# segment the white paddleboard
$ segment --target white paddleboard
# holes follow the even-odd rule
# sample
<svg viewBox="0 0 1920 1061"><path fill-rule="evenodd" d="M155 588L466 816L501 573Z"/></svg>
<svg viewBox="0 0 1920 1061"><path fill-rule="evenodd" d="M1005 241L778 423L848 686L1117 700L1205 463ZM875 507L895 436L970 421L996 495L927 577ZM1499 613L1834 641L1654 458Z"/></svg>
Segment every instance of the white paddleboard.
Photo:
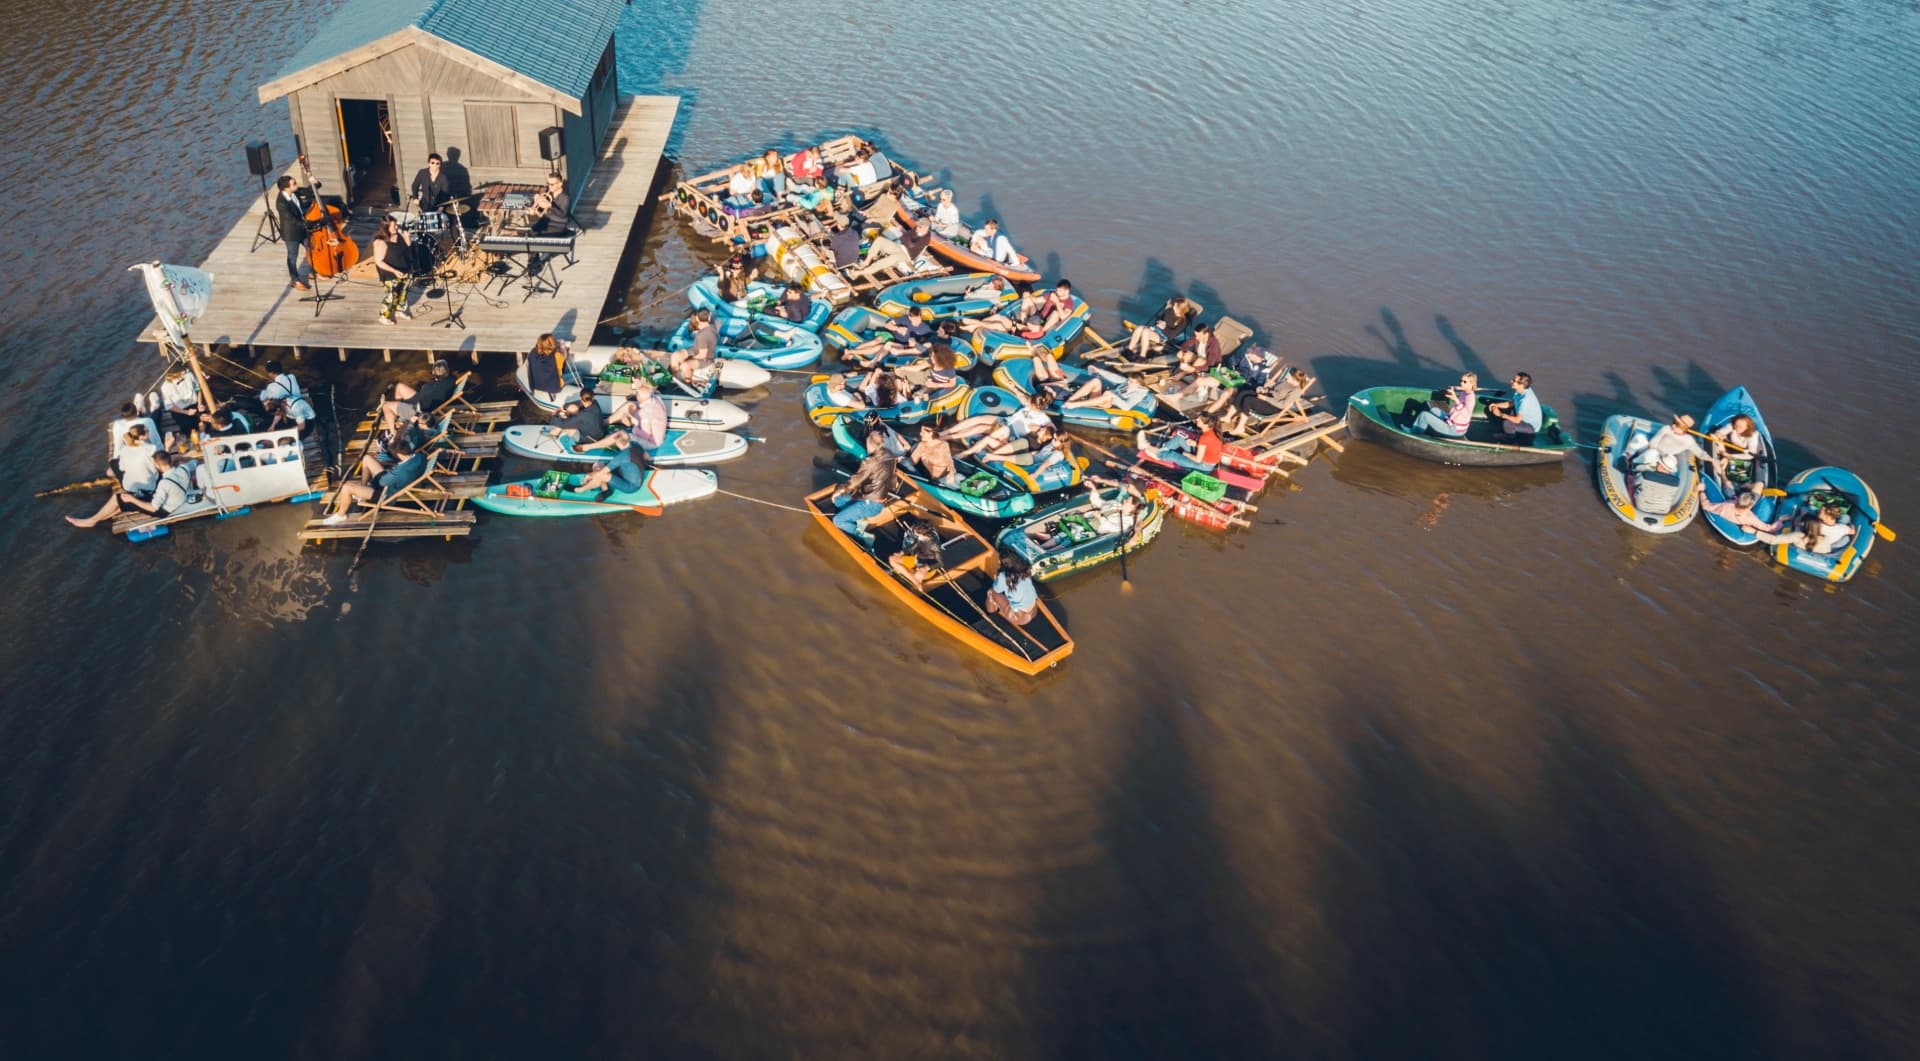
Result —
<svg viewBox="0 0 1920 1061"><path fill-rule="evenodd" d="M662 444L651 453L653 463L662 467L703 465L723 462L741 456L748 448L747 439L731 433L711 430L682 430L670 428ZM580 451L551 428L534 425L514 425L504 431L504 444L511 452L530 459L581 463L600 463L613 458L615 451L608 449Z"/></svg>

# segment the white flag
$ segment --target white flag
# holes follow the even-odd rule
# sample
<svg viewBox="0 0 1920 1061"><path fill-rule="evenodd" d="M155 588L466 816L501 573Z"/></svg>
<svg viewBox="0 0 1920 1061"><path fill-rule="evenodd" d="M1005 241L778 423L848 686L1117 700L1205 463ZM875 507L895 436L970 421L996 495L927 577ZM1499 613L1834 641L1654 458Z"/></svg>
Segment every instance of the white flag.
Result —
<svg viewBox="0 0 1920 1061"><path fill-rule="evenodd" d="M211 296L213 278L211 274L196 268L153 262L129 267L141 272L160 323L175 346L184 349L190 324L206 310Z"/></svg>

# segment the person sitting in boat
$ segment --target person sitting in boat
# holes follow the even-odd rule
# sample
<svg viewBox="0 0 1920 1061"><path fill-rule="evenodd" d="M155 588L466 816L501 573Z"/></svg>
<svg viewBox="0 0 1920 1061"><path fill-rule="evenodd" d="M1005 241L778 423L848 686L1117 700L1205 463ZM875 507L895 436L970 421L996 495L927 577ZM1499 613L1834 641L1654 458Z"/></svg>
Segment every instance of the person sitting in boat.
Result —
<svg viewBox="0 0 1920 1061"><path fill-rule="evenodd" d="M957 488L963 480L957 469L950 442L941 438L933 422L922 422L919 426L919 437L917 443L907 456L910 461L919 468L928 480L939 486L947 488Z"/></svg>
<svg viewBox="0 0 1920 1061"><path fill-rule="evenodd" d="M861 389L868 407L875 409L888 409L910 398L910 390L895 372L882 365L868 373Z"/></svg>
<svg viewBox="0 0 1920 1061"><path fill-rule="evenodd" d="M1689 456L1698 459L1708 459L1705 452L1694 439L1692 429L1695 422L1690 414L1680 413L1646 440L1643 446L1636 448L1632 441L1627 448L1636 469L1676 473Z"/></svg>
<svg viewBox="0 0 1920 1061"><path fill-rule="evenodd" d="M600 441L607 436L608 423L597 402L591 395L570 399L550 419L550 429L555 435L576 447Z"/></svg>
<svg viewBox="0 0 1920 1061"><path fill-rule="evenodd" d="M719 341L719 334L709 309L699 308L692 311L688 318L692 339L691 345L670 353L669 370L674 377L690 385L702 386L714 367Z"/></svg>
<svg viewBox="0 0 1920 1061"><path fill-rule="evenodd" d="M729 303L744 304L749 297L752 272L751 264L740 255L734 255L719 267L718 274L717 291L721 300Z"/></svg>
<svg viewBox="0 0 1920 1061"><path fill-rule="evenodd" d="M866 409L868 405L860 386L861 378L860 374L850 371L834 375L826 383L826 403L830 406L849 409Z"/></svg>
<svg viewBox="0 0 1920 1061"><path fill-rule="evenodd" d="M728 176L726 206L745 207L752 204L751 194L757 189L757 183L753 175L750 164L742 164L731 169Z"/></svg>
<svg viewBox="0 0 1920 1061"><path fill-rule="evenodd" d="M147 451L143 456L143 463L147 463L151 474L140 490L133 489L124 478L122 488L115 490L98 511L87 517L65 516L66 521L76 528L89 528L120 513L129 507L163 518L182 509L192 492L192 472L190 464L183 459L177 462L174 454L153 447L144 434L144 429L134 428L142 432L140 444Z"/></svg>
<svg viewBox="0 0 1920 1061"><path fill-rule="evenodd" d="M1756 512L1756 506L1761 495L1759 485L1755 484L1723 500L1713 501L1706 498L1704 483L1696 479L1695 492L1701 495L1701 509L1742 529L1753 531L1760 540L1771 544L1779 540L1780 533L1789 520L1785 517L1771 521L1763 520Z"/></svg>
<svg viewBox="0 0 1920 1061"><path fill-rule="evenodd" d="M904 319L884 321L877 336L845 351L843 359L868 368L887 356L909 355L921 352L933 337L934 329L927 320L925 309L919 305L909 306Z"/></svg>
<svg viewBox="0 0 1920 1061"><path fill-rule="evenodd" d="M939 575L944 565L941 543L937 528L929 521L915 516L901 519L902 536L900 550L888 557L887 565L894 573L920 587L924 586L928 578Z"/></svg>
<svg viewBox="0 0 1920 1061"><path fill-rule="evenodd" d="M1854 528L1840 519L1845 515L1845 508L1837 503L1829 503L1804 516L1799 525L1798 541L1791 543L1812 553L1826 555L1839 551L1853 538Z"/></svg>
<svg viewBox="0 0 1920 1061"><path fill-rule="evenodd" d="M805 322L813 312L813 302L805 287L797 282L789 282L783 292L778 305L778 314L790 322L798 324Z"/></svg>
<svg viewBox="0 0 1920 1061"><path fill-rule="evenodd" d="M951 189L940 189L932 216L932 230L939 235L951 240L962 241L970 239L972 232L963 224Z"/></svg>
<svg viewBox="0 0 1920 1061"><path fill-rule="evenodd" d="M1221 432L1237 436L1250 434L1264 418L1290 413L1299 414L1312 379L1302 369L1292 368L1272 374L1260 387L1247 386L1226 395L1207 410L1210 414L1221 406L1217 419Z"/></svg>
<svg viewBox="0 0 1920 1061"><path fill-rule="evenodd" d="M110 469L118 483L118 489L143 497L150 494L160 473L156 468L152 458L161 451L149 426L151 422L143 419L132 423L123 434L120 443L110 463Z"/></svg>
<svg viewBox="0 0 1920 1061"><path fill-rule="evenodd" d="M769 198L776 201L786 194L787 186L786 170L778 150L769 148L753 165L753 174L760 188L765 191Z"/></svg>
<svg viewBox="0 0 1920 1061"><path fill-rule="evenodd" d="M1200 375L1220 364L1223 358L1221 344L1210 325L1196 322L1192 325L1191 334L1178 351L1176 370L1182 376Z"/></svg>
<svg viewBox="0 0 1920 1061"><path fill-rule="evenodd" d="M1026 345L1030 362L1029 379L1035 395L1045 404L1057 403L1075 391L1051 349L1044 343L1030 340Z"/></svg>
<svg viewBox="0 0 1920 1061"><path fill-rule="evenodd" d="M304 432L308 423L316 417L316 413L305 397L297 378L285 369L278 359L269 359L264 366L270 377L269 384L259 392L259 399L271 418L268 429L273 430L284 420L292 423L298 431Z"/></svg>
<svg viewBox="0 0 1920 1061"><path fill-rule="evenodd" d="M1024 558L1009 552L1002 552L999 558L998 572L987 594L986 609L990 614L1000 615L1013 625L1024 626L1033 619L1038 609L1038 593L1031 576L1031 570Z"/></svg>
<svg viewBox="0 0 1920 1061"><path fill-rule="evenodd" d="M1517 372L1510 378L1511 398L1487 402L1486 411L1490 418L1499 421L1502 432L1513 442L1524 444L1530 442L1543 426L1543 415L1540 403L1532 388L1532 377L1527 372Z"/></svg>
<svg viewBox="0 0 1920 1061"><path fill-rule="evenodd" d="M834 213L829 224L828 248L832 256L835 270L843 272L856 266L861 258L862 233L860 228L854 225L846 214Z"/></svg>
<svg viewBox="0 0 1920 1061"><path fill-rule="evenodd" d="M160 433L153 419L143 415L139 407L132 402L122 404L120 417L110 422L108 429L109 437L109 471L116 479L120 478L119 463L129 433L135 425L141 427L144 437L149 439L160 438Z"/></svg>
<svg viewBox="0 0 1920 1061"><path fill-rule="evenodd" d="M818 152L810 145L795 153L788 161L788 173L793 180L811 185L820 183L824 175L824 168L820 160Z"/></svg>
<svg viewBox="0 0 1920 1061"><path fill-rule="evenodd" d="M1025 260L1017 251L1006 236L1001 233L998 219L990 219L975 232L968 249L973 253L1002 265L1018 267L1024 264Z"/></svg>
<svg viewBox="0 0 1920 1061"><path fill-rule="evenodd" d="M1447 412L1443 415L1431 408L1423 409L1409 427L1415 433L1426 431L1447 437L1460 438L1465 436L1470 426L1477 398L1477 375L1471 371L1462 374L1458 384L1447 389L1448 401Z"/></svg>
<svg viewBox="0 0 1920 1061"><path fill-rule="evenodd" d="M394 440L389 451L394 463L370 479L357 479L344 482L336 494L326 524L345 523L354 504L374 505L384 501L410 486L428 472L432 459L426 451L416 449L410 439L403 436Z"/></svg>
<svg viewBox="0 0 1920 1061"><path fill-rule="evenodd" d="M598 448L611 448L615 452L611 459L590 469L581 479L575 490L595 492L594 500L603 501L616 492L629 494L640 490L645 486L651 459L647 448L627 431L615 431L605 442L610 444Z"/></svg>
<svg viewBox="0 0 1920 1061"><path fill-rule="evenodd" d="M1132 359L1143 359L1163 348L1166 343L1178 340L1194 322L1200 310L1199 305L1184 295L1176 294L1166 302L1150 324L1136 328L1129 334L1126 349Z"/></svg>
<svg viewBox="0 0 1920 1061"><path fill-rule="evenodd" d="M195 429L204 410L198 385L185 367L174 366L168 370L158 389L159 405L156 410L167 423L164 436L155 435L163 440L163 448L173 449L177 441L185 441Z"/></svg>
<svg viewBox="0 0 1920 1061"><path fill-rule="evenodd" d="M670 417L666 403L651 384L641 378L633 381L633 391L607 421L608 426L626 429L645 451L650 453L659 447L665 438Z"/></svg>
<svg viewBox="0 0 1920 1061"><path fill-rule="evenodd" d="M1030 291L1022 294L1019 313L1022 319L1032 330L1043 333L1052 329L1072 316L1075 306L1075 302L1070 282L1062 279L1046 295L1036 297Z"/></svg>
<svg viewBox="0 0 1920 1061"><path fill-rule="evenodd" d="M869 523L886 513L890 500L898 490L897 473L898 458L884 446L869 451L853 475L832 494L831 498L837 510L832 520L834 526L869 548L875 543L873 535L868 529Z"/></svg>
<svg viewBox="0 0 1920 1061"><path fill-rule="evenodd" d="M1143 457L1195 471L1210 472L1218 465L1224 450L1224 443L1211 420L1204 416L1196 416L1193 421L1193 431L1177 430L1168 431L1164 439L1157 440L1144 428L1135 435L1136 446Z"/></svg>
<svg viewBox="0 0 1920 1061"><path fill-rule="evenodd" d="M544 333L536 341L527 359L528 385L534 396L550 405L558 403L565 384L571 348L550 333Z"/></svg>
<svg viewBox="0 0 1920 1061"><path fill-rule="evenodd" d="M1731 491L1735 486L1755 481L1757 466L1754 458L1762 452L1763 442L1756 424L1752 417L1745 414L1738 414L1710 433L1710 461L1714 475L1724 488Z"/></svg>
<svg viewBox="0 0 1920 1061"><path fill-rule="evenodd" d="M874 155L868 150L863 148L857 152L853 163L837 169L835 182L837 186L853 191L857 191L878 181L877 167L872 160Z"/></svg>
<svg viewBox="0 0 1920 1061"><path fill-rule="evenodd" d="M1206 414L1217 418L1233 408L1238 396L1248 395L1266 386L1279 384L1284 375L1281 371L1282 359L1261 345L1249 343L1222 361L1221 370L1211 374L1217 383L1216 392L1204 409ZM1181 394L1195 388L1191 387L1174 391Z"/></svg>
<svg viewBox="0 0 1920 1061"><path fill-rule="evenodd" d="M229 403L211 413L202 417L202 437L227 437L251 433L252 427L250 419L242 412Z"/></svg>

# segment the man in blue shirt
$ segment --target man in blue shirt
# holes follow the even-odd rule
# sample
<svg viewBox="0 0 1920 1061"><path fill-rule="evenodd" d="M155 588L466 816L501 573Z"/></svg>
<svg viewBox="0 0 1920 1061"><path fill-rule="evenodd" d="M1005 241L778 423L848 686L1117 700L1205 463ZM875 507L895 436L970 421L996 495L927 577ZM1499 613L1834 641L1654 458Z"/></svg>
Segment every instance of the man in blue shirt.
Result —
<svg viewBox="0 0 1920 1061"><path fill-rule="evenodd" d="M1501 422L1502 431L1516 442L1530 442L1543 425L1543 416L1540 403L1533 391L1531 375L1525 372L1516 372L1510 380L1513 389L1511 400L1491 401L1486 406L1488 414Z"/></svg>

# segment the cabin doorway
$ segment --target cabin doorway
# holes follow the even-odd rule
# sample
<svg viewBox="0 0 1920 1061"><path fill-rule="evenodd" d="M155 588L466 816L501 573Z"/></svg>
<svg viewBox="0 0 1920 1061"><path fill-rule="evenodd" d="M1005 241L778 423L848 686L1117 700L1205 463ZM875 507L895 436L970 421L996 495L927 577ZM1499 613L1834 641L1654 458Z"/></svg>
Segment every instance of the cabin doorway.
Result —
<svg viewBox="0 0 1920 1061"><path fill-rule="evenodd" d="M347 201L352 208L367 205L380 206L397 201L397 174L393 158L390 115L385 100L339 99L337 103L343 155L347 162Z"/></svg>

